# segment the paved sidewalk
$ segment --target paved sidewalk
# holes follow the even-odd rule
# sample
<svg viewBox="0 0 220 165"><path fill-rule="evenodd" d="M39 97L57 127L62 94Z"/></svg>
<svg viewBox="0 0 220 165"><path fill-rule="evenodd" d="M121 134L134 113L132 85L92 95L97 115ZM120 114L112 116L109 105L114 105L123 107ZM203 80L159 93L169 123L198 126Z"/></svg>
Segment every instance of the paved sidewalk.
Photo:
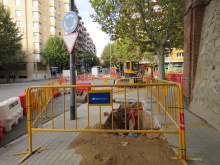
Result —
<svg viewBox="0 0 220 165"><path fill-rule="evenodd" d="M186 161L190 165L216 165L220 164L220 132L214 129L213 127L191 113L185 109L185 113L186 145L186 151L187 157L194 158L199 158L203 159L203 162L193 161ZM67 164L65 165L74 164L80 164L82 157L81 155L75 154L75 150L71 149L67 150L67 148L80 133L39 132L33 132L33 148L40 146L43 148L47 148L47 150L40 153L36 153L23 162L22 165L47 164ZM3 165L17 164L17 162L25 155L13 156L14 153L17 153L28 149L28 141L27 134L21 138L8 145L6 149L0 149L0 164ZM87 118L87 104L82 104L78 109L78 122L77 124L78 128L86 127L88 119ZM90 107L90 126L92 126L99 121L99 107ZM175 147L178 147L178 135L165 134L170 144ZM69 118L70 113L68 110L65 114L66 122L66 128L75 128L75 121L70 121ZM137 102L136 96L137 92L129 92L126 94L127 102ZM163 121L164 115L163 114L159 115L153 115L158 124L163 130ZM62 120L63 118L63 114L55 119L56 121L55 128L59 128L63 126ZM124 95L123 91L120 96L119 94L114 92L113 96L116 101L124 101ZM146 93L140 91L139 95L140 97L140 102L147 102ZM102 107L103 111L111 112L111 107ZM44 125L45 128L51 128L51 122L49 122ZM155 101L153 105L153 110L157 112L157 106ZM102 116L102 123L104 123L107 117ZM114 104L114 109L118 109L118 104ZM175 129L172 125L168 129Z"/></svg>
<svg viewBox="0 0 220 165"><path fill-rule="evenodd" d="M66 165L76 165L80 164L82 157L81 155L75 154L75 150L71 149L67 150L67 148L74 140L80 133L64 132L33 132L32 136L33 148L34 149L40 146L43 148L48 148L40 153L36 153L31 156L21 164L24 165L39 165L50 164L57 165L55 164ZM20 155L14 156L15 153L23 152L28 149L28 136L24 134L24 136L9 144L8 144L6 148L0 148L0 155L1 165L15 165L25 155ZM88 122L87 109L87 104L83 104L77 108L78 115L77 124L77 129L84 129ZM92 106L94 107L90 107L90 127L94 126L98 122L100 121L99 111L99 107ZM70 111L65 112L65 118L66 120L65 125L66 129L74 129L76 125L74 120L70 120ZM62 114L54 119L54 128L63 128L63 119L64 115ZM102 113L101 120L103 125L109 116L103 116L103 112L108 112L109 114L113 110L108 106L102 108ZM52 121L51 121L43 125L44 128L52 128ZM117 109L120 105L114 103L113 107Z"/></svg>
<svg viewBox="0 0 220 165"><path fill-rule="evenodd" d="M186 162L190 165L219 165L220 163L220 131L218 131L213 127L199 118L189 111L185 109L184 108L185 126L186 151L186 156L190 158L199 158L203 160L202 162L198 161L188 161ZM179 137L178 135L170 134L165 134L171 146L175 146L172 148L176 150L179 145ZM161 114L155 114L153 115L154 119L159 127L162 129L164 128L164 115L163 110L161 110ZM137 93L135 92L128 92L126 95L127 101L133 102L137 102L137 99L133 97L135 97ZM140 92L139 95L140 97L139 102L144 102L142 103L150 102L150 95L148 101L146 98L146 93L144 92ZM115 95L115 97L114 97L116 101L124 101L124 96L122 92L122 95ZM157 104L156 100L153 99L153 112L157 112ZM176 127L175 127L171 125L169 127L170 130L176 130ZM168 124L172 123L168 116L166 116Z"/></svg>

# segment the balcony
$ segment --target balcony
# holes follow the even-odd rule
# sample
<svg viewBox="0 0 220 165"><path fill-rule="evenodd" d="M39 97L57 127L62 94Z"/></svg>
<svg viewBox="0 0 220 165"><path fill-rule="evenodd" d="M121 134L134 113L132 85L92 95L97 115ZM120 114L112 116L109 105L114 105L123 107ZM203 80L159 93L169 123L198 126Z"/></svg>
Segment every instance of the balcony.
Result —
<svg viewBox="0 0 220 165"><path fill-rule="evenodd" d="M34 60L37 62L43 62L43 59L42 54L38 53L35 53L34 56Z"/></svg>
<svg viewBox="0 0 220 165"><path fill-rule="evenodd" d="M172 57L165 57L165 63L173 62L172 61Z"/></svg>

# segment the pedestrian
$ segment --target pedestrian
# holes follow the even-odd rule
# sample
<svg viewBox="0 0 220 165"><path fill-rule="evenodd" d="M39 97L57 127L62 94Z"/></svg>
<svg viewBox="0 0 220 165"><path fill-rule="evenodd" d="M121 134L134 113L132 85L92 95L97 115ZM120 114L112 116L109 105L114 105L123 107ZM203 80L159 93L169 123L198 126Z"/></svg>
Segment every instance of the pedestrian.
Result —
<svg viewBox="0 0 220 165"><path fill-rule="evenodd" d="M15 81L15 76L14 72L12 72L13 84Z"/></svg>

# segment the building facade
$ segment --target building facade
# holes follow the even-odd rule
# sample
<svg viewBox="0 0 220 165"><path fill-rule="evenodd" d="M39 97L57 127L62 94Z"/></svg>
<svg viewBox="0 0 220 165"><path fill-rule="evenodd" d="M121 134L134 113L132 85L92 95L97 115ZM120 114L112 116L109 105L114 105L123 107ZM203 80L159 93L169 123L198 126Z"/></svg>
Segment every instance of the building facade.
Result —
<svg viewBox="0 0 220 165"><path fill-rule="evenodd" d="M183 69L184 57L184 51L179 49L173 49L173 50L170 54L166 55L165 56L165 71L176 73L183 73Z"/></svg>
<svg viewBox="0 0 220 165"><path fill-rule="evenodd" d="M65 34L62 28L62 19L65 13L69 11L69 0L2 0L3 5L8 8L9 8L11 12L11 16L16 24L16 26L20 28L21 33L23 33L23 39L22 41L23 49L27 55L26 62L22 68L21 66L21 70L14 71L16 77L16 81L23 80L32 80L43 79L45 75L48 77L50 76L50 70L47 62L43 59L42 54L45 47L46 43L50 36L61 36ZM5 73L0 73L1 74Z"/></svg>
<svg viewBox="0 0 220 165"><path fill-rule="evenodd" d="M213 126L218 130L220 130L220 63L220 0L186 0L185 3L184 28L184 57L185 55L184 64L183 91L185 101L188 105L188 109L197 115L205 120Z"/></svg>

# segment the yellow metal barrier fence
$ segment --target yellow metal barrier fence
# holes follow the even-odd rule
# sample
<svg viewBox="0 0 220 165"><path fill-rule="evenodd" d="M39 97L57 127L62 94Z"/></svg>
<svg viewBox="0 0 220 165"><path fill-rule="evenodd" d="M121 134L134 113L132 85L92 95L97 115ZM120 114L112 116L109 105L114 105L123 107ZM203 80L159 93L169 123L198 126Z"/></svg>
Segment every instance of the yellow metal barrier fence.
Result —
<svg viewBox="0 0 220 165"><path fill-rule="evenodd" d="M19 153L17 154L22 154L27 153L27 155L20 160L19 163L23 161L34 152L40 149L40 146L33 150L32 145L32 132L35 131L65 132L91 132L126 133L164 133L175 134L179 135L179 154L178 158L182 160L186 159L185 146L185 135L184 124L183 115L184 117L183 105L182 88L180 84L176 83L171 83L166 81L162 81L155 79L151 79L145 78L146 83L142 84L132 84L135 90L135 94L133 93L128 93L134 98L136 93L136 96L137 103L138 129L136 130L129 130L127 122L127 114L128 110L126 108L127 98L127 93L132 91L126 91L132 85L126 84L122 84L92 85L83 85L79 86L73 85L61 85L57 86L61 89L63 95L62 96L60 102L62 101L62 105L63 119L61 124L59 121L59 127L55 125L56 120L54 120L54 111L56 111L56 107L54 107L54 95L53 90L58 87L53 85L48 85L31 87L27 89L27 117L28 127L29 149L27 152ZM90 116L90 106L88 103L86 114L82 115L87 117L87 125L78 128L77 124L80 122L77 118L77 106L75 106L75 122L72 122L72 126L68 128L66 127L65 108L67 106L65 102L67 95L65 95L65 90L68 88L75 88L78 87L84 87L88 88L87 101L89 100L89 94L95 92L99 93L99 91L104 92L110 92L111 108L112 121L110 129L102 129L101 124L101 107L105 105L98 106L100 119L96 120L100 125L100 129L90 129L90 119L94 116ZM123 130L117 130L114 128L113 111L113 106L112 101L114 97L114 89L124 89L121 93L122 97L124 100L123 104L125 108L124 111L125 121L124 119L125 126ZM150 114L151 121L149 130L141 129L140 126L140 94L143 98L143 93L145 98L150 94ZM154 130L153 116L155 113L153 113L153 98L157 101L158 107L158 111L157 113L161 113L160 109L162 108L164 111L164 116L165 126L164 130ZM50 104L51 114L52 114L51 119L51 128L43 128L43 114L46 113L46 109ZM33 91L35 92L36 102L36 108L32 108L33 104L32 103L31 96ZM169 119L175 127L175 130L169 130L167 123ZM35 124L38 123L40 125L36 128ZM89 88L97 89L90 91ZM141 91L142 87L146 90ZM104 87L105 91L101 91ZM74 103L77 103L76 98ZM49 104L50 99L51 103Z"/></svg>

